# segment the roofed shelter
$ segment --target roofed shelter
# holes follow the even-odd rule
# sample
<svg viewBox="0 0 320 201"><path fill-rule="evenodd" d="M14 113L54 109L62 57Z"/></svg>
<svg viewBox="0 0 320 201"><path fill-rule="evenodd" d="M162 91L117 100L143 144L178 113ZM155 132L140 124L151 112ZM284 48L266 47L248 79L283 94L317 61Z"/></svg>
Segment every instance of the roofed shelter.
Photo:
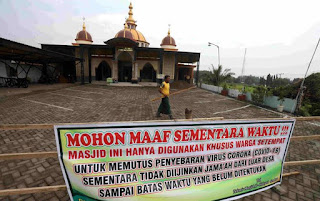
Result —
<svg viewBox="0 0 320 201"><path fill-rule="evenodd" d="M43 74L47 74L47 67L51 64L60 64L70 63L74 64L76 62L80 62L83 60L70 55L52 51L38 48L27 45L13 41L2 38L0 38L0 61L11 68L15 68L17 70L18 66L23 72L24 70L25 78L27 78L29 72L32 67L40 68ZM16 77L19 77L19 73L17 73Z"/></svg>

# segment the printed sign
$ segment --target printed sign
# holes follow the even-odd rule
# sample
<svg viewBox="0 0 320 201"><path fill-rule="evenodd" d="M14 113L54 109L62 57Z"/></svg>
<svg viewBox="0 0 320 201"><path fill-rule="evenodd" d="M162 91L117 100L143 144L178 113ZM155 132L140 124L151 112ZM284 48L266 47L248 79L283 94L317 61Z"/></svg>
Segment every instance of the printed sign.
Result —
<svg viewBox="0 0 320 201"><path fill-rule="evenodd" d="M283 165L290 138L294 128L295 120L290 119L286 120L225 121L155 122L114 123L99 125L67 125L55 126L55 132L60 163L71 200L79 201L98 200L192 200L202 201L213 200L233 200L268 189L281 183Z"/></svg>
<svg viewBox="0 0 320 201"><path fill-rule="evenodd" d="M164 76L166 75L162 74L157 74L157 79L164 79Z"/></svg>
<svg viewBox="0 0 320 201"><path fill-rule="evenodd" d="M125 52L132 51L134 50L130 47L125 47L123 48L119 48L118 51Z"/></svg>

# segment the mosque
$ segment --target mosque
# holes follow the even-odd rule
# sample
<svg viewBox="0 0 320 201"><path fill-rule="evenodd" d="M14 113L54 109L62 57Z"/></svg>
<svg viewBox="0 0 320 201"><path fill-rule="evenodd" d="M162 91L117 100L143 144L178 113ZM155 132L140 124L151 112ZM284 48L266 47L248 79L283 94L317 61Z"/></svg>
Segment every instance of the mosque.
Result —
<svg viewBox="0 0 320 201"><path fill-rule="evenodd" d="M130 2L128 16L124 24L124 28L115 34L114 38L105 41L103 45L93 43L93 38L87 30L84 21L82 29L76 35L75 42L70 45L62 45L42 44L42 49L49 50L66 54L82 59L83 62L73 62L65 63L60 68L60 76L64 77L73 76L78 81L86 82L99 81L106 81L107 78L112 78L113 82L130 82L134 83L143 82L155 82L160 79L165 75L170 75L172 80L185 80L192 84L194 76L194 69L199 66L200 53L178 51L177 45L175 39L171 36L170 27L167 34L162 40L159 48L151 47L145 36L141 32L137 30L137 24L133 17L133 7Z"/></svg>

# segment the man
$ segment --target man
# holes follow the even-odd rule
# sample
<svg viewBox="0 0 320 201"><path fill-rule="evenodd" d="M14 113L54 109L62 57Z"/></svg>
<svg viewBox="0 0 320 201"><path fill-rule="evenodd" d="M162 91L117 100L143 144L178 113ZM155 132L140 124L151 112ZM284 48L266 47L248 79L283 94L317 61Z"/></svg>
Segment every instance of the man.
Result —
<svg viewBox="0 0 320 201"><path fill-rule="evenodd" d="M158 109L156 117L160 117L160 113L169 115L169 118L172 119L173 119L173 115L172 117L170 106L169 99L170 83L169 85L170 80L170 76L169 75L165 75L164 79L164 83L163 81L160 86L159 91L163 96L161 103Z"/></svg>

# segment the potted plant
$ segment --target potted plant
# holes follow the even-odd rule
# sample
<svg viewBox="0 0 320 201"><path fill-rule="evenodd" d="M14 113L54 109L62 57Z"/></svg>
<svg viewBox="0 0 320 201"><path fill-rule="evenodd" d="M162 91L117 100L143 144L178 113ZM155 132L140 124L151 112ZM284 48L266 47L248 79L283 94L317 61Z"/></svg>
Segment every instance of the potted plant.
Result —
<svg viewBox="0 0 320 201"><path fill-rule="evenodd" d="M223 88L222 92L221 90L221 95L227 96L228 94L228 88L226 83L224 83Z"/></svg>
<svg viewBox="0 0 320 201"><path fill-rule="evenodd" d="M246 99L246 95L245 92L246 94L246 89L244 85L241 91L241 94L238 95L238 100L243 101L247 100Z"/></svg>
<svg viewBox="0 0 320 201"><path fill-rule="evenodd" d="M279 94L278 98L279 104L277 107L277 109L279 112L283 112L283 108L284 108L283 104L285 96L284 98L284 92L282 87L280 87L279 90Z"/></svg>

